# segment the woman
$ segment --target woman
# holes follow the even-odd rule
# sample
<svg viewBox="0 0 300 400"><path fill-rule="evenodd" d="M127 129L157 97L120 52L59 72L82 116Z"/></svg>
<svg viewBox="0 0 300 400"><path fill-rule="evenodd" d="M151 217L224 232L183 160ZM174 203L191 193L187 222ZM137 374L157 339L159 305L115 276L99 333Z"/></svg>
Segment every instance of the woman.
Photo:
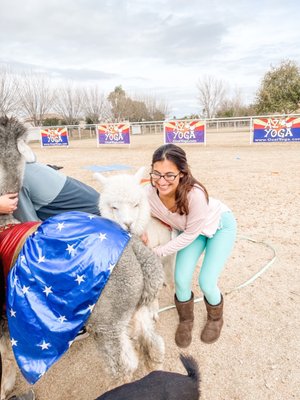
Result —
<svg viewBox="0 0 300 400"><path fill-rule="evenodd" d="M176 253L175 280L175 303L179 316L179 322L175 336L175 342L180 347L187 347L191 343L194 314L194 295L191 289L193 274L200 256L205 249L205 254L198 279L199 285L204 295L204 300L207 311L207 322L201 334L201 340L206 343L213 343L219 338L223 323L223 308L224 300L217 285L219 277L226 261L233 247L236 235L236 221L230 209L218 200L209 197L206 188L192 176L184 150L173 144L167 144L158 148L153 154L150 177L151 185L148 185L148 194L152 215L167 224L173 229L179 232L178 236L167 243L154 249L155 253L161 257Z"/></svg>

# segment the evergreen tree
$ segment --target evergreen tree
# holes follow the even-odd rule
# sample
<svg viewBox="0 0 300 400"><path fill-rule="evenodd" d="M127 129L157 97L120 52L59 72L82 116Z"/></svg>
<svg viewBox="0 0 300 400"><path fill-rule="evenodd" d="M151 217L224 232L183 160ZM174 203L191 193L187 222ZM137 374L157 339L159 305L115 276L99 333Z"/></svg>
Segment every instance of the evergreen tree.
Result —
<svg viewBox="0 0 300 400"><path fill-rule="evenodd" d="M295 112L299 108L300 102L300 73L299 66L294 62L290 60L282 61L278 67L272 67L271 70L266 73L263 79L257 94L255 104L256 113L259 114L282 113L286 114Z"/></svg>

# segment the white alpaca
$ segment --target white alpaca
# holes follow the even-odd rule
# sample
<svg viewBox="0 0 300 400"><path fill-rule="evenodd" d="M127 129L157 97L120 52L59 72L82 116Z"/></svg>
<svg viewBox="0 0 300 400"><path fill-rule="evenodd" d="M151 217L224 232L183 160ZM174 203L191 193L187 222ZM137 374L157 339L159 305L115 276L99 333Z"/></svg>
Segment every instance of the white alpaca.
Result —
<svg viewBox="0 0 300 400"><path fill-rule="evenodd" d="M151 248L167 243L174 234L167 226L157 219L150 216L150 208L145 190L140 184L145 168L140 168L135 175L122 174L114 175L107 177L99 173L95 173L94 177L102 184L99 206L100 211L102 216L113 220L120 224L125 229L137 235L141 235L146 231L148 238L148 246ZM169 286L173 287L174 277L173 279L174 272L175 254L161 259L164 269L165 280L164 283Z"/></svg>
<svg viewBox="0 0 300 400"><path fill-rule="evenodd" d="M176 232L171 230L164 224L159 220L157 218L151 217L149 222L147 226L146 232L148 237L148 245L152 248L165 244L178 234ZM164 284L169 287L174 289L174 273L176 254L172 254L162 258L162 263L164 270Z"/></svg>
<svg viewBox="0 0 300 400"><path fill-rule="evenodd" d="M108 281L89 319L90 337L97 349L96 353L89 354L90 359L100 356L102 362L115 378L115 383L123 379L129 380L142 360L150 369L160 367L164 358L164 343L162 338L156 333L152 313L152 305L156 298L163 282L163 269L159 260L150 249L145 246L137 236L146 229L148 204L145 198L141 198L135 205L136 217L135 225L130 227L133 236L125 248ZM5 151L0 150L0 194L18 191L22 182L24 164L23 149L17 145L25 136L26 131L22 125L14 120L0 119L0 143ZM0 324L0 349L4 365L2 373L1 400L5 400L9 391L13 389L15 382L15 365L8 335L8 328L5 322L4 327ZM72 378L72 368L82 368L73 361L80 350L76 345L72 345L68 352L69 364L68 370L61 370L58 376L62 376L67 373L68 383ZM41 383L50 389L51 383L47 382L47 372ZM55 398L59 398L58 392L63 396L64 387L58 387ZM7 225L7 219L0 216L0 226ZM135 186L128 185L125 191L130 192L135 191ZM6 160L8 153L10 158ZM125 193L121 194L126 197Z"/></svg>

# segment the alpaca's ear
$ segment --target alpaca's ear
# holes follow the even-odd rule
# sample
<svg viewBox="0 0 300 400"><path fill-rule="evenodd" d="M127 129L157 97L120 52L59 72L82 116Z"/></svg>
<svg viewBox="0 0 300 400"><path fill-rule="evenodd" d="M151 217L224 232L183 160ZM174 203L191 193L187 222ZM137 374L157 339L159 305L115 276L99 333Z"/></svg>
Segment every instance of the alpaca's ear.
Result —
<svg viewBox="0 0 300 400"><path fill-rule="evenodd" d="M93 177L97 180L103 185L105 185L106 181L107 183L108 178L101 174L97 172L93 174Z"/></svg>
<svg viewBox="0 0 300 400"><path fill-rule="evenodd" d="M141 167L135 174L134 176L137 183L140 183L144 174L145 168L146 167Z"/></svg>
<svg viewBox="0 0 300 400"><path fill-rule="evenodd" d="M36 157L33 151L32 150L24 140L25 139L20 138L18 139L17 140L17 145L19 153L25 158L26 162L31 163L35 162L36 161Z"/></svg>

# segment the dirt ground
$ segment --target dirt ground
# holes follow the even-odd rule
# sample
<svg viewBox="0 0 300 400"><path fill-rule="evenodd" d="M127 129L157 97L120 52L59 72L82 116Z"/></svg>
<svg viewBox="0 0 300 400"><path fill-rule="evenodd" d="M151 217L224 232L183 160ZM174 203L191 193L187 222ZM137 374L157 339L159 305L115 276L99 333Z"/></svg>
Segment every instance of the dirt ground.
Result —
<svg viewBox="0 0 300 400"><path fill-rule="evenodd" d="M214 344L208 345L201 342L199 336L205 320L204 304L196 281L201 262L195 274L193 291L200 300L195 306L195 323L192 343L185 353L193 355L199 363L202 381L201 386L201 400L288 400L300 398L300 328L299 308L300 290L299 268L300 262L299 242L300 232L300 143L281 143L249 144L249 134L245 132L208 133L206 145L184 145L193 174L205 185L212 196L220 199L232 209L238 221L238 237L233 253L224 270L220 280L220 288L224 294L225 306L224 326L220 339ZM133 172L140 166L149 167L152 153L164 141L161 135L131 136L131 146L96 147L96 139L70 140L70 148L41 148L39 143L31 143L39 161L63 166L62 172L85 182L98 189L98 185L87 166L120 164L132 167L128 172ZM58 394L67 377L55 377L55 365L53 369L52 389L43 389L44 376L36 386L38 400L70 400L93 399L105 390L95 366L88 358L81 357L89 376L72 383L73 390L68 389L62 397ZM172 308L159 314L158 330L165 340L166 350L164 370L185 372L178 358L179 350L173 341L178 317ZM173 306L173 292L169 287L160 292L160 307ZM252 281L240 289L236 288L252 277ZM78 344L83 348L89 345L89 339ZM62 361L70 369L67 354Z"/></svg>

